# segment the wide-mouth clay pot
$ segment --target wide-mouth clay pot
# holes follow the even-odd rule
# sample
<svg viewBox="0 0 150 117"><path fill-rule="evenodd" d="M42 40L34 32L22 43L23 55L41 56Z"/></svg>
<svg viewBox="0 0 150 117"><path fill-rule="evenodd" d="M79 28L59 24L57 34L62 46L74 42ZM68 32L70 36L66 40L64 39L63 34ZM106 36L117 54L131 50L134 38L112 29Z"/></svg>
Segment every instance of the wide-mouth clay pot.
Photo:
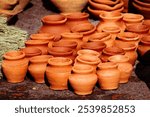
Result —
<svg viewBox="0 0 150 117"><path fill-rule="evenodd" d="M116 34L121 32L121 29L119 27L115 26L106 26L102 28L102 31L105 32L112 34Z"/></svg>
<svg viewBox="0 0 150 117"><path fill-rule="evenodd" d="M115 5L121 1L119 0L104 0L106 1L98 0L92 0L93 2L102 4L111 5Z"/></svg>
<svg viewBox="0 0 150 117"><path fill-rule="evenodd" d="M30 37L32 40L53 40L55 36L53 34L47 33L39 33L35 34L31 34Z"/></svg>
<svg viewBox="0 0 150 117"><path fill-rule="evenodd" d="M117 38L121 40L128 41L138 40L139 39L139 35L135 33L129 32L125 32L123 33L119 33L117 36Z"/></svg>
<svg viewBox="0 0 150 117"><path fill-rule="evenodd" d="M80 55L89 54L93 56L99 57L100 55L100 53L96 51L88 49L83 49L81 51L80 49L77 53L80 57Z"/></svg>
<svg viewBox="0 0 150 117"><path fill-rule="evenodd" d="M118 43L120 44L116 45L117 47L121 48L126 51L131 50L135 50L137 47L137 45L132 43Z"/></svg>
<svg viewBox="0 0 150 117"><path fill-rule="evenodd" d="M104 63L99 63L98 66L99 69L106 69L117 68L118 65L116 63L112 62L106 62Z"/></svg>
<svg viewBox="0 0 150 117"><path fill-rule="evenodd" d="M62 38L80 38L78 39L83 38L83 34L77 33L63 33L61 34Z"/></svg>
<svg viewBox="0 0 150 117"><path fill-rule="evenodd" d="M79 12L75 12L71 13L67 15L66 16L68 20L79 20L87 18L88 20L89 14L88 13L84 13L83 11L83 13Z"/></svg>
<svg viewBox="0 0 150 117"><path fill-rule="evenodd" d="M41 63L48 62L48 59L54 57L51 55L39 55L41 56L36 56L31 58L30 61L32 63Z"/></svg>
<svg viewBox="0 0 150 117"><path fill-rule="evenodd" d="M116 63L128 62L129 61L129 57L125 55L114 55L110 57L109 56L108 61L115 62L113 63L118 62Z"/></svg>
<svg viewBox="0 0 150 117"><path fill-rule="evenodd" d="M124 16L119 12L108 12L106 11L104 12L99 15L100 17L101 18L105 20L111 20L116 19L120 19Z"/></svg>
<svg viewBox="0 0 150 117"><path fill-rule="evenodd" d="M46 44L48 45L49 41L45 40L27 40L25 43L26 46L30 45L29 46L33 45L37 45Z"/></svg>

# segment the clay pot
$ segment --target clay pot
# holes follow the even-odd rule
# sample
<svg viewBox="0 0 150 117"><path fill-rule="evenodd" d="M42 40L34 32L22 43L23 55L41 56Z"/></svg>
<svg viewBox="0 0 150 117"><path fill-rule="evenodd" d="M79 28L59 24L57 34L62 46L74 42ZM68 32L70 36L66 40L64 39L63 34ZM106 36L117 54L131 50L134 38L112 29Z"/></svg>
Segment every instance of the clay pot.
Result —
<svg viewBox="0 0 150 117"><path fill-rule="evenodd" d="M143 15L130 13L124 13L123 16L123 20L125 23L125 25L135 24L140 23L142 23L144 18Z"/></svg>
<svg viewBox="0 0 150 117"><path fill-rule="evenodd" d="M71 13L67 15L66 14L67 20L66 24L67 24L69 28L70 26L70 29L75 26L79 24L86 23L91 23L88 21L89 15L88 13L74 12L76 13Z"/></svg>
<svg viewBox="0 0 150 117"><path fill-rule="evenodd" d="M123 33L124 29L125 31L125 25L123 21L122 22L123 15L119 12L104 12L100 14L100 18L102 19L98 25L97 26L97 31L100 32L101 32L104 27L111 27L109 26L114 27L119 27Z"/></svg>
<svg viewBox="0 0 150 117"><path fill-rule="evenodd" d="M83 49L88 49L96 51L100 53L100 55L102 51L106 46L106 44L102 42L88 42L84 43L81 47Z"/></svg>
<svg viewBox="0 0 150 117"><path fill-rule="evenodd" d="M111 34L104 32L100 32L102 33L96 33L89 37L88 41L93 42L101 42L106 44L106 47L110 47L114 45L114 40L111 35Z"/></svg>
<svg viewBox="0 0 150 117"><path fill-rule="evenodd" d="M72 41L74 41L78 43L76 48L77 50L81 49L81 46L83 42L82 40L83 36L83 34L77 33L62 33L61 36L62 36L61 40Z"/></svg>
<svg viewBox="0 0 150 117"><path fill-rule="evenodd" d="M107 62L105 63L101 63L98 65L98 69L99 68L97 72L98 78L98 82L100 86L101 89L104 90L110 90L117 89L119 85L120 76L120 72L117 68L117 64L112 62Z"/></svg>
<svg viewBox="0 0 150 117"><path fill-rule="evenodd" d="M73 55L74 50L70 48L64 47L51 47L53 48L49 48L48 53L53 56L56 57L64 57L71 58L74 62L75 57Z"/></svg>
<svg viewBox="0 0 150 117"><path fill-rule="evenodd" d="M45 40L49 41L49 47L51 45L55 38L56 37L52 34L48 33L38 33L36 34L32 34L30 35L30 39L35 40Z"/></svg>
<svg viewBox="0 0 150 117"><path fill-rule="evenodd" d="M84 8L88 2L88 0L50 0L62 13L66 13L77 12L81 12Z"/></svg>
<svg viewBox="0 0 150 117"><path fill-rule="evenodd" d="M92 0L93 2L101 4L111 5L115 5L121 1L119 0L107 0L103 1L99 0Z"/></svg>
<svg viewBox="0 0 150 117"><path fill-rule="evenodd" d="M28 61L29 63L28 59L25 58L25 53L22 51L11 51L7 52L3 55L4 59L2 63L2 69L5 76L8 82L13 83L18 83L24 81L24 79L26 75L28 66Z"/></svg>
<svg viewBox="0 0 150 117"><path fill-rule="evenodd" d="M48 48L48 45L49 41L45 40L28 40L25 42L25 46L28 47L35 47L41 50L43 52L41 53L45 55L48 54L48 50L47 52Z"/></svg>
<svg viewBox="0 0 150 117"><path fill-rule="evenodd" d="M120 78L119 83L127 83L132 73L133 68L132 64L127 61L129 61L129 57L124 55L115 55L110 57L107 59L111 62L114 62L118 64L118 69L120 72Z"/></svg>
<svg viewBox="0 0 150 117"><path fill-rule="evenodd" d="M72 65L72 60L68 58L60 57L53 57L55 58L50 58L48 61L48 65L46 69L46 76L50 85L50 88L54 90L63 90L68 89L68 80L71 73L71 67L72 69L71 63Z"/></svg>
<svg viewBox="0 0 150 117"><path fill-rule="evenodd" d="M12 8L18 1L19 0L0 0L1 6L0 4L0 9L4 9L7 10Z"/></svg>
<svg viewBox="0 0 150 117"><path fill-rule="evenodd" d="M103 62L107 62L109 57L115 55L119 55L117 54L122 55L126 54L125 53L124 50L118 47L114 46L110 47L108 47L103 49L102 54L100 57L100 58L102 61Z"/></svg>
<svg viewBox="0 0 150 117"><path fill-rule="evenodd" d="M75 65L74 67L73 65L72 72L72 73L69 78L69 81L74 90L75 93L79 95L86 95L91 94L94 87L97 81L97 76L94 72L93 74L93 67L86 65Z"/></svg>
<svg viewBox="0 0 150 117"><path fill-rule="evenodd" d="M28 59L29 59L34 56L37 56L42 54L42 51L40 49L33 47L27 47L19 49L25 53L25 57Z"/></svg>
<svg viewBox="0 0 150 117"><path fill-rule="evenodd" d="M93 35L96 29L97 28L93 25L89 23L82 23L84 24L79 24L75 26L70 30L75 33L79 33L83 34L83 42L87 42L90 35L91 37L92 33Z"/></svg>
<svg viewBox="0 0 150 117"><path fill-rule="evenodd" d="M49 15L45 16L42 18L43 26L40 28L39 33L48 33L53 34L55 35L55 39L57 39L57 40L61 38L60 34L66 32L70 32L70 30L68 26L66 24L67 18L65 16L61 15Z"/></svg>
<svg viewBox="0 0 150 117"><path fill-rule="evenodd" d="M129 61L134 67L134 65L136 61L138 56L136 51L137 47L137 45L136 44L128 43L120 43L115 46L117 46L121 48L125 51L125 55L129 57Z"/></svg>
<svg viewBox="0 0 150 117"><path fill-rule="evenodd" d="M138 52L141 56L145 54L149 49L150 51L150 36L146 36L142 38L141 39L141 40L138 47Z"/></svg>
<svg viewBox="0 0 150 117"><path fill-rule="evenodd" d="M45 76L46 67L48 63L48 59L52 57L51 55L42 55L40 56L36 56L31 58L30 60L30 64L28 68L28 70L31 75L37 84L38 83L45 83L45 82L44 78Z"/></svg>
<svg viewBox="0 0 150 117"><path fill-rule="evenodd" d="M84 55L89 54L93 56L100 57L100 53L96 51L88 49L84 49L80 50L76 53L80 56L80 55Z"/></svg>

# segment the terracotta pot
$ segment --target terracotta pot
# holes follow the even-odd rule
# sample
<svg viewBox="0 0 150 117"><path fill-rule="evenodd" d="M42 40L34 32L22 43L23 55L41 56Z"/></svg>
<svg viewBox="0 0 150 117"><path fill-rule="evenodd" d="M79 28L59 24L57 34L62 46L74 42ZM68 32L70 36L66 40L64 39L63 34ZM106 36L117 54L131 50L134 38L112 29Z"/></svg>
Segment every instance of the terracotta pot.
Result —
<svg viewBox="0 0 150 117"><path fill-rule="evenodd" d="M18 1L19 0L0 0L1 6L0 4L0 9L4 9L7 10L12 8Z"/></svg>
<svg viewBox="0 0 150 117"><path fill-rule="evenodd" d="M128 43L120 43L115 46L117 46L121 48L125 51L125 55L129 57L129 61L134 67L134 65L136 61L138 56L136 51L137 49L137 45L136 44Z"/></svg>
<svg viewBox="0 0 150 117"><path fill-rule="evenodd" d="M63 90L68 89L68 80L71 73L71 67L72 69L71 63L72 65L72 60L68 58L60 57L53 57L55 58L50 58L48 61L48 67L46 69L46 76L48 80L48 81L50 84L50 88L54 90Z"/></svg>
<svg viewBox="0 0 150 117"><path fill-rule="evenodd" d="M93 2L101 4L111 5L115 5L121 1L119 0L107 0L103 1L99 0L92 0Z"/></svg>
<svg viewBox="0 0 150 117"><path fill-rule="evenodd" d="M42 51L40 49L33 47L27 47L19 49L25 53L25 57L28 59L29 59L34 56L37 56L42 54Z"/></svg>
<svg viewBox="0 0 150 117"><path fill-rule="evenodd" d="M100 57L100 53L96 51L88 49L84 49L80 50L76 53L80 56L80 55L84 55L89 54L93 56Z"/></svg>
<svg viewBox="0 0 150 117"><path fill-rule="evenodd" d="M118 64L118 69L120 72L120 78L119 83L127 83L128 82L130 77L132 73L133 67L131 63L129 63L129 57L124 55L115 55L110 57L107 59L111 62L114 62Z"/></svg>
<svg viewBox="0 0 150 117"><path fill-rule="evenodd" d="M104 32L100 32L102 33L96 33L89 37L88 41L95 42L101 42L106 44L106 47L110 47L114 45L114 40L111 35L111 34Z"/></svg>
<svg viewBox="0 0 150 117"><path fill-rule="evenodd" d="M81 46L83 42L82 40L83 36L83 34L77 33L62 33L61 36L62 36L61 40L72 41L74 41L78 43L77 46L76 50L77 48L77 50L81 49Z"/></svg>
<svg viewBox="0 0 150 117"><path fill-rule="evenodd" d="M102 19L98 25L97 26L97 31L100 32L101 32L104 27L111 27L109 26L114 27L119 27L123 33L124 29L125 31L125 25L123 21L122 22L123 15L119 12L104 12L100 14L100 18Z"/></svg>
<svg viewBox="0 0 150 117"><path fill-rule="evenodd" d="M11 51L7 52L3 55L4 59L2 63L2 69L5 76L8 82L12 83L16 83L24 81L25 76L26 76L28 65L28 59L25 58L25 53L22 51Z"/></svg>
<svg viewBox="0 0 150 117"><path fill-rule="evenodd" d="M75 26L70 30L75 33L79 33L83 34L83 42L87 42L90 35L91 37L92 33L93 35L96 29L97 28L93 25L89 23L82 23L84 24L79 24Z"/></svg>
<svg viewBox="0 0 150 117"><path fill-rule="evenodd" d="M70 29L75 26L79 24L86 23L91 23L88 21L89 15L88 13L74 12L76 13L71 13L67 15L66 14L67 20L66 24L67 24L69 28L70 26Z"/></svg>
<svg viewBox="0 0 150 117"><path fill-rule="evenodd" d="M93 68L91 66L85 65L75 65L77 66L73 66L72 71L72 73L69 78L69 81L74 90L75 93L79 95L86 95L91 94L94 87L97 81L97 76L94 72L93 74Z"/></svg>
<svg viewBox="0 0 150 117"><path fill-rule="evenodd" d="M35 47L41 50L43 52L41 53L45 55L48 54L48 50L47 52L48 48L48 45L49 41L45 40L28 40L25 42L25 46L28 47Z"/></svg>
<svg viewBox="0 0 150 117"><path fill-rule="evenodd" d="M52 34L48 33L38 33L36 34L32 34L30 35L30 39L35 40L45 40L49 41L49 47L51 45L55 38L56 37Z"/></svg>
<svg viewBox="0 0 150 117"><path fill-rule="evenodd" d="M120 76L120 72L117 68L117 64L112 62L108 62L104 63L100 63L98 66L99 70L97 72L98 78L98 82L100 86L101 89L104 90L110 90L117 89L119 85Z"/></svg>
<svg viewBox="0 0 150 117"><path fill-rule="evenodd" d="M96 51L100 53L100 55L102 51L105 47L106 49L106 44L102 42L88 42L84 43L81 47L83 49L88 49Z"/></svg>
<svg viewBox="0 0 150 117"><path fill-rule="evenodd" d="M40 28L39 33L50 33L55 35L55 39L59 39L61 38L60 34L66 32L70 32L70 30L68 26L66 24L67 18L65 16L61 15L49 15L45 16L42 18L43 26Z"/></svg>
<svg viewBox="0 0 150 117"><path fill-rule="evenodd" d="M138 52L142 57L149 49L150 51L150 36L146 36L146 37L141 38L140 44L139 44L138 48Z"/></svg>
<svg viewBox="0 0 150 117"><path fill-rule="evenodd" d="M122 55L126 54L125 53L124 50L118 47L114 46L110 47L108 47L103 49L102 54L100 57L100 58L102 61L103 62L107 62L109 57L115 55L119 55L117 54Z"/></svg>
<svg viewBox="0 0 150 117"><path fill-rule="evenodd" d="M73 55L74 50L70 48L64 47L51 47L53 48L49 48L48 53L53 56L56 57L66 57L72 59L74 62L75 57Z"/></svg>
<svg viewBox="0 0 150 117"><path fill-rule="evenodd" d="M64 13L67 13L70 12L68 13L73 12L81 12L84 8L88 2L88 0L50 0L60 11Z"/></svg>
<svg viewBox="0 0 150 117"><path fill-rule="evenodd" d="M48 59L52 57L51 55L42 55L40 56L36 56L31 58L30 60L30 64L28 68L28 70L31 75L34 79L36 83L45 83L44 76L45 78L45 75L46 67L48 63Z"/></svg>

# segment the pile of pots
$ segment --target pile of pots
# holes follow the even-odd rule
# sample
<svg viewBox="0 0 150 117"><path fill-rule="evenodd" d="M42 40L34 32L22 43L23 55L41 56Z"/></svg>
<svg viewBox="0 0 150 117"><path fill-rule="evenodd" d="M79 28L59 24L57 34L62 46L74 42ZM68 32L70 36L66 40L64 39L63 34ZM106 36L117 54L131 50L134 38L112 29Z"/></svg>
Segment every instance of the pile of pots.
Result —
<svg viewBox="0 0 150 117"><path fill-rule="evenodd" d="M91 94L97 82L99 85L100 89L107 90L113 90L118 88L120 83L127 83L132 73L134 64L138 57L137 50L139 51L140 55L143 55L146 51L150 49L150 39L148 35L149 31L149 27L143 24L143 15L138 15L136 19L130 15L136 15L127 13L123 15L119 13L105 12L107 13L102 14L103 20L96 26L91 23L88 19L89 15L86 13L74 13L66 15L49 15L42 18L43 24L36 34L31 34L29 39L25 43L26 48L21 48L17 51L10 51L4 54L4 59L2 65L2 69L7 81L13 83L23 82L28 72L32 76L36 83L45 83L45 79L46 77L50 85L50 89L55 90L63 90L68 89L68 84L69 82L76 94L80 95L84 95ZM136 25L133 31L129 29L130 25Z"/></svg>

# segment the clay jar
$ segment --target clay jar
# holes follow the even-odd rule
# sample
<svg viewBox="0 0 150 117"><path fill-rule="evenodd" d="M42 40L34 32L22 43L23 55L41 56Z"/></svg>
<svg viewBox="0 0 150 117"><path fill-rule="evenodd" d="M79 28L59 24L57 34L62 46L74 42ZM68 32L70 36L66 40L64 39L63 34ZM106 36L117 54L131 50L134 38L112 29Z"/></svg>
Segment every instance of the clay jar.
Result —
<svg viewBox="0 0 150 117"><path fill-rule="evenodd" d="M55 36L53 34L47 33L38 33L36 34L32 34L30 35L30 39L35 40L45 40L49 41L49 47L51 45L54 40Z"/></svg>
<svg viewBox="0 0 150 117"><path fill-rule="evenodd" d="M88 49L83 49L81 50L80 50L76 53L80 56L81 55L89 54L93 56L100 57L100 53L96 51Z"/></svg>
<svg viewBox="0 0 150 117"><path fill-rule="evenodd" d="M100 57L100 58L102 61L103 62L107 62L109 57L115 55L119 54L120 55L124 55L125 54L124 50L118 47L114 46L110 47L108 47L103 49L102 54Z"/></svg>
<svg viewBox="0 0 150 117"><path fill-rule="evenodd" d="M150 36L146 36L142 38L141 39L140 43L138 47L138 52L141 56L145 54L149 49L150 51Z"/></svg>
<svg viewBox="0 0 150 117"><path fill-rule="evenodd" d="M70 32L70 30L68 26L66 24L67 18L65 16L61 15L57 14L59 15L49 15L45 16L42 18L43 26L40 28L39 33L49 33L54 34L56 39L60 39L61 38L60 34L66 32Z"/></svg>
<svg viewBox="0 0 150 117"><path fill-rule="evenodd" d="M22 51L11 51L7 52L3 55L4 59L2 63L2 69L5 76L8 82L13 83L18 83L24 81L24 79L26 75L28 66L28 61L29 63L28 59L25 58L25 53Z"/></svg>
<svg viewBox="0 0 150 117"><path fill-rule="evenodd" d="M86 65L75 65L74 67L73 65L72 72L72 73L69 78L69 82L73 88L75 93L79 95L86 95L91 94L94 87L97 81L97 76L94 72L93 74L93 67Z"/></svg>
<svg viewBox="0 0 150 117"><path fill-rule="evenodd" d="M71 13L67 15L66 14L67 20L66 24L67 24L69 28L70 26L70 29L76 25L84 23L90 23L88 20L89 14L88 13L74 12L76 13Z"/></svg>
<svg viewBox="0 0 150 117"><path fill-rule="evenodd" d="M114 26L115 27L119 27L123 33L124 29L125 31L125 26L123 20L122 22L122 17L123 17L121 13L119 12L104 12L100 14L100 18L102 19L98 25L97 26L97 31L100 32L101 32L104 27Z"/></svg>
<svg viewBox="0 0 150 117"><path fill-rule="evenodd" d="M48 59L52 57L51 55L43 55L39 56L36 56L31 58L30 60L30 64L28 68L28 70L31 75L37 84L38 83L45 83L44 77L45 75L46 67L48 63Z"/></svg>
<svg viewBox="0 0 150 117"><path fill-rule="evenodd" d="M74 62L75 57L73 55L74 50L70 48L66 47L51 47L53 48L49 48L48 53L53 56L56 57L64 57L71 58Z"/></svg>
<svg viewBox="0 0 150 117"><path fill-rule="evenodd" d="M120 76L120 72L117 68L117 63L109 62L105 62L107 63L100 63L98 66L99 69L97 71L98 78L98 82L100 86L101 89L104 90L110 90L117 89L119 84Z"/></svg>
<svg viewBox="0 0 150 117"><path fill-rule="evenodd" d="M53 57L55 58L50 58L48 61L48 65L46 69L46 76L50 85L50 88L54 90L63 90L68 89L68 80L71 73L72 65L71 67L72 61L72 60L68 58L60 57Z"/></svg>
<svg viewBox="0 0 150 117"><path fill-rule="evenodd" d="M28 59L29 59L34 56L37 56L42 54L42 51L40 49L33 47L27 47L19 49L25 53L25 57Z"/></svg>
<svg viewBox="0 0 150 117"><path fill-rule="evenodd" d="M74 41L78 43L77 46L76 50L77 48L77 50L81 49L81 46L83 42L82 40L83 36L83 34L77 33L62 33L61 36L62 36L61 40L72 41Z"/></svg>
<svg viewBox="0 0 150 117"><path fill-rule="evenodd" d="M45 40L28 40L25 42L25 46L28 47L35 47L41 50L43 55L44 55L48 54L48 50L47 52L48 48L48 45L49 41Z"/></svg>
<svg viewBox="0 0 150 117"><path fill-rule="evenodd" d="M96 33L89 37L88 41L95 42L102 42L106 44L106 47L110 47L113 46L114 42L114 40L115 39L111 38L111 34L104 32L100 32L102 33Z"/></svg>
<svg viewBox="0 0 150 117"><path fill-rule="evenodd" d="M75 33L79 33L83 34L83 43L88 41L88 39L91 35L95 33L96 27L93 25L89 23L81 23L83 24L79 24L71 28L71 31Z"/></svg>
<svg viewBox="0 0 150 117"><path fill-rule="evenodd" d="M115 55L110 57L107 59L111 62L114 62L118 64L118 68L120 72L120 78L119 83L127 83L131 75L133 68L132 64L128 62L129 60L128 56L122 55Z"/></svg>

